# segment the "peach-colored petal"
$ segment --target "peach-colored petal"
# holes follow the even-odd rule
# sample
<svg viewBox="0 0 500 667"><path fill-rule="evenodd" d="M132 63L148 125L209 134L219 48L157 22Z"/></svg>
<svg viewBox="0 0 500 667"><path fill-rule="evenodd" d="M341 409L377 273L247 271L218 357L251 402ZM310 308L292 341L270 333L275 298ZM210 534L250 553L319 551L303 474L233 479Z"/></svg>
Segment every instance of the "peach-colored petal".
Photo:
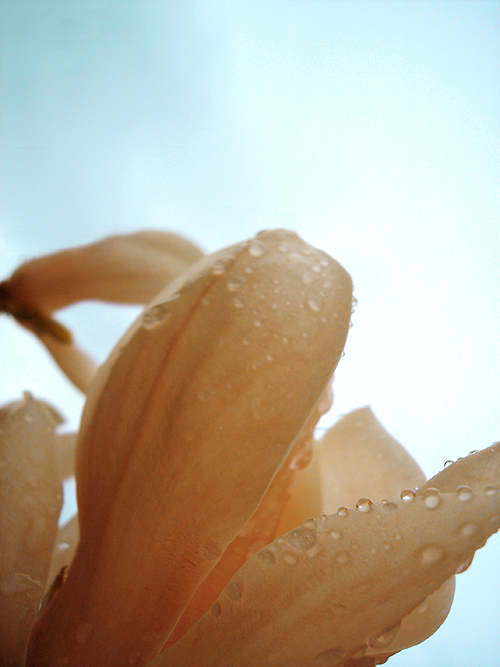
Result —
<svg viewBox="0 0 500 667"><path fill-rule="evenodd" d="M28 393L23 401L3 408L0 417L0 534L1 540L0 573L0 663L6 666L22 665L29 633L38 612L38 607L44 592L53 546L57 531L57 523L62 503L62 490L57 462L57 451L54 420L44 404L33 399Z"/></svg>
<svg viewBox="0 0 500 667"><path fill-rule="evenodd" d="M353 411L343 417L329 430L318 444L318 453L322 478L323 512L329 514L335 512L339 506L354 507L361 496L378 502L384 499L398 499L402 490L424 485L426 479L424 473L404 447L387 432L368 406Z"/></svg>
<svg viewBox="0 0 500 667"><path fill-rule="evenodd" d="M98 364L82 349L73 343L68 344L60 341L49 335L43 334L40 339L60 368L76 387L84 393L87 393L98 368Z"/></svg>
<svg viewBox="0 0 500 667"><path fill-rule="evenodd" d="M327 514L335 512L339 506L354 507L360 498L367 497L374 501L398 499L402 490L422 486L425 482L424 473L408 452L382 426L368 406L353 411L340 419L325 435L318 445L324 503L322 511ZM450 610L454 595L455 583L453 577L426 600L425 607L421 605L402 620L397 636L388 648L393 653L423 641L433 634L443 623ZM385 655L387 646L369 648L367 654Z"/></svg>
<svg viewBox="0 0 500 667"><path fill-rule="evenodd" d="M461 563L469 559L500 526L500 492L490 493L478 488L475 496L464 502L459 493L441 494L437 505L427 504L424 497L416 497L412 502L367 505L347 513L310 521L280 538L248 560L233 578L211 609L183 638L149 663L149 667L184 667L196 665L224 667L300 667L304 665L346 666L353 656L361 656L368 646L389 643L398 631L399 621L449 578Z"/></svg>
<svg viewBox="0 0 500 667"><path fill-rule="evenodd" d="M77 460L77 476L81 541L64 585L45 610L32 633L27 665L45 665L68 659L74 666L142 664L159 650L198 586L256 509L272 479L316 405L341 355L350 321L352 284L348 275L333 259L303 243L295 234L281 230L259 234L257 238L208 257L159 295L119 344L94 381L83 417Z"/></svg>
<svg viewBox="0 0 500 667"><path fill-rule="evenodd" d="M454 463L446 467L427 482L416 494L422 494L429 488L436 488L443 492L449 492L461 485L467 485L476 488L492 485L500 488L500 442L496 442L491 446L475 452L464 458L459 459Z"/></svg>
<svg viewBox="0 0 500 667"><path fill-rule="evenodd" d="M227 548L220 560L197 590L176 626L166 645L167 646L176 641L207 611L234 574L249 557L268 544L274 537L289 496L289 491L294 481L294 476L302 470L307 469L312 447L314 429L318 421L331 405L330 395L331 391L329 386L326 393L309 419L283 465L278 471L254 514Z"/></svg>
<svg viewBox="0 0 500 667"><path fill-rule="evenodd" d="M131 234L111 236L90 244L69 249L28 261L19 268L3 286L17 303L36 308L39 313L48 314L79 301L92 300L136 304L147 303L168 283L185 271L188 266L199 259L203 254L197 246L179 235L162 231L147 230Z"/></svg>
<svg viewBox="0 0 500 667"><path fill-rule="evenodd" d="M62 479L67 479L70 477L74 476L74 464L77 434L75 433L67 433L65 434L61 434L57 436L58 454L58 463L60 474Z"/></svg>

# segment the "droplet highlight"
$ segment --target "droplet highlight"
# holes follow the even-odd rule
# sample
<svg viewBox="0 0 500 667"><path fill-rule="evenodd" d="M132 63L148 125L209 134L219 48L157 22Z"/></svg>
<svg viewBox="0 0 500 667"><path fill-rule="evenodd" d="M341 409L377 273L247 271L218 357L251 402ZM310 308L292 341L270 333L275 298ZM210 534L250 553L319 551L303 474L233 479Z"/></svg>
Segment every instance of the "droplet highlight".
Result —
<svg viewBox="0 0 500 667"><path fill-rule="evenodd" d="M467 502L471 501L474 497L474 493L469 486L464 485L457 488L456 493L458 499L462 502Z"/></svg>
<svg viewBox="0 0 500 667"><path fill-rule="evenodd" d="M432 487L425 490L423 494L424 501L424 505L425 505L427 509L436 509L441 503L441 498L438 489Z"/></svg>
<svg viewBox="0 0 500 667"><path fill-rule="evenodd" d="M367 498L362 498L360 499L359 499L356 505L357 510L363 513L367 513L371 511L373 506L373 502L371 499Z"/></svg>

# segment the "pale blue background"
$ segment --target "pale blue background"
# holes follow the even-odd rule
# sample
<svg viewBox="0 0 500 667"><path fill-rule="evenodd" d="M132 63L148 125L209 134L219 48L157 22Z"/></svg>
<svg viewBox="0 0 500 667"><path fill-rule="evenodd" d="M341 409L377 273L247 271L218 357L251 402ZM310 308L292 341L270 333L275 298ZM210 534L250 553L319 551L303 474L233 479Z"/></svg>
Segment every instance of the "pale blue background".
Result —
<svg viewBox="0 0 500 667"><path fill-rule="evenodd" d="M411 451L430 476L445 462L500 439L499 343L500 3L496 1L342 1L294 0L168 1L2 0L1 7L2 109L2 275L8 274L22 259L112 233L152 226L180 230L211 251L273 226L288 226L341 261L353 276L359 301L344 358L335 377L335 407L328 420L369 402L384 425ZM500 539L495 535L459 579L455 605L445 626L429 641L390 660L392 667L498 667L500 663ZM75 428L82 400L52 366L37 343L4 317L0 324L2 348L2 400L13 400L25 389L49 399L65 411ZM61 314L95 356L103 359L132 316L130 311L87 304Z"/></svg>

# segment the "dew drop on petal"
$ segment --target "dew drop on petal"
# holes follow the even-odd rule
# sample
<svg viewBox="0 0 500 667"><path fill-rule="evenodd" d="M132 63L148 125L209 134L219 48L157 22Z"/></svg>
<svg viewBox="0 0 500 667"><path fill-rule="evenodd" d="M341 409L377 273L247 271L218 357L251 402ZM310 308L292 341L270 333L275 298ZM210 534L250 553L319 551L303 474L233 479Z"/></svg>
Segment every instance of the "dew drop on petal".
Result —
<svg viewBox="0 0 500 667"><path fill-rule="evenodd" d="M315 300L311 299L310 298L307 302L309 308L315 312L320 312L321 308L321 307Z"/></svg>
<svg viewBox="0 0 500 667"><path fill-rule="evenodd" d="M406 489L401 492L400 497L403 501L408 502L410 502L414 500L416 496L415 492L411 489Z"/></svg>
<svg viewBox="0 0 500 667"><path fill-rule="evenodd" d="M445 552L442 548L436 545L432 545L424 548L421 552L419 558L421 564L426 566L435 564L440 561L443 557Z"/></svg>
<svg viewBox="0 0 500 667"><path fill-rule="evenodd" d="M296 563L297 562L297 558L294 555L290 554L285 554L283 558L284 562L290 565L292 565Z"/></svg>
<svg viewBox="0 0 500 667"><path fill-rule="evenodd" d="M390 645L395 639L399 631L401 623L399 622L391 628L387 630L382 634L375 638L369 640L368 645L375 649L379 649L384 648Z"/></svg>
<svg viewBox="0 0 500 667"><path fill-rule="evenodd" d="M211 612L214 617L217 618L221 615L221 606L219 602L215 601L211 606Z"/></svg>
<svg viewBox="0 0 500 667"><path fill-rule="evenodd" d="M388 511L395 510L398 508L397 504L394 502L390 501L386 499L383 499L381 504L383 509Z"/></svg>
<svg viewBox="0 0 500 667"><path fill-rule="evenodd" d="M460 528L459 533L461 537L470 537L476 533L478 528L476 524L472 522L467 522L469 523L466 523Z"/></svg>
<svg viewBox="0 0 500 667"><path fill-rule="evenodd" d="M337 515L340 517L347 517L349 513L349 511L346 507L342 506L340 507L339 507L337 511Z"/></svg>
<svg viewBox="0 0 500 667"><path fill-rule="evenodd" d="M341 564L346 564L350 559L348 552L344 551L342 551L337 554L335 558L338 563Z"/></svg>
<svg viewBox="0 0 500 667"><path fill-rule="evenodd" d="M235 580L231 580L227 585L223 592L229 598L234 601L239 601L243 598L244 588L242 582Z"/></svg>
<svg viewBox="0 0 500 667"><path fill-rule="evenodd" d="M269 549L265 549L260 551L256 554L256 558L259 563L264 566L270 567L276 563L276 557L274 553Z"/></svg>
<svg viewBox="0 0 500 667"><path fill-rule="evenodd" d="M232 301L233 306L236 308L243 308L244 306L244 302L239 298L235 297Z"/></svg>
<svg viewBox="0 0 500 667"><path fill-rule="evenodd" d="M259 257L263 255L264 253L264 248L263 244L259 241L254 240L250 242L249 249L249 254L253 256L254 257Z"/></svg>
<svg viewBox="0 0 500 667"><path fill-rule="evenodd" d="M302 280L305 285L308 285L312 283L314 279L314 277L312 274L308 273L304 273L302 276Z"/></svg>
<svg viewBox="0 0 500 667"><path fill-rule="evenodd" d="M492 485L488 485L484 488L484 492L486 496L492 496L496 494L498 490L498 488Z"/></svg>
<svg viewBox="0 0 500 667"><path fill-rule="evenodd" d="M424 502L427 509L435 509L441 504L441 500L439 492L436 488L431 487L425 490L423 494Z"/></svg>
<svg viewBox="0 0 500 667"><path fill-rule="evenodd" d="M458 500L463 502L467 502L471 501L474 497L474 493L470 487L464 485L457 488L456 493Z"/></svg>
<svg viewBox="0 0 500 667"><path fill-rule="evenodd" d="M445 461L443 468L444 466L444 468L448 467L448 466L453 464L455 462L452 460L449 460Z"/></svg>
<svg viewBox="0 0 500 667"><path fill-rule="evenodd" d="M367 513L371 511L372 510L373 502L371 499L367 498L362 498L357 501L356 507L359 511L363 513Z"/></svg>
<svg viewBox="0 0 500 667"><path fill-rule="evenodd" d="M467 561L466 561L460 565L457 569L455 573L460 574L464 572L469 568L473 561L473 557L472 557Z"/></svg>
<svg viewBox="0 0 500 667"><path fill-rule="evenodd" d="M303 527L299 527L288 534L286 538L287 541L290 546L298 550L306 551L310 549L315 545L317 541L315 531L314 529Z"/></svg>
<svg viewBox="0 0 500 667"><path fill-rule="evenodd" d="M159 325L167 320L171 312L171 306L167 303L163 303L152 307L143 314L142 319L143 326L147 329L151 329Z"/></svg>

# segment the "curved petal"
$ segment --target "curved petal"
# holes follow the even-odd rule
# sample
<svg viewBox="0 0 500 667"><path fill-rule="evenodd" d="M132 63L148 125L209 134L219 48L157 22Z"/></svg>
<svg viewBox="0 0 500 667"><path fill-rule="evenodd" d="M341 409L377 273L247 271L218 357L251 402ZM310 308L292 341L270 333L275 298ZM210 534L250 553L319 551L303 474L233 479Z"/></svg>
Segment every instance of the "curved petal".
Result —
<svg viewBox="0 0 500 667"><path fill-rule="evenodd" d="M44 592L53 547L57 532L57 523L62 504L62 489L57 461L57 449L55 431L56 423L47 407L26 393L23 401L4 408L0 415L0 536L1 540L0 573L0 663L4 665L23 665L27 641Z"/></svg>
<svg viewBox="0 0 500 667"><path fill-rule="evenodd" d="M398 498L402 489L422 486L425 481L424 473L408 452L382 426L368 406L353 411L340 419L316 445L315 458L318 462L319 480L323 501L321 510L313 514L302 509L302 519L335 512L339 506L355 507L358 500L364 496L376 501L386 498ZM397 636L383 646L369 648L366 655L377 655L379 659L424 641L436 631L447 617L453 600L455 585L454 576L436 591L421 605L402 620ZM298 489L308 510L312 510L310 496Z"/></svg>
<svg viewBox="0 0 500 667"><path fill-rule="evenodd" d="M3 286L8 289L10 297L19 303L34 307L39 313L48 314L77 302L87 300L98 300L118 303L141 304L148 302L171 281L180 275L203 255L200 249L190 241L176 234L162 231L146 230L131 234L111 236L90 244L68 249L31 260L20 266Z"/></svg>
<svg viewBox="0 0 500 667"><path fill-rule="evenodd" d="M385 644L397 633L400 620L452 575L461 563L469 559L500 526L500 491L479 490L466 501L459 493L441 494L438 503L427 503L425 497L417 497L410 502L367 504L358 509L306 523L282 537L251 558L233 578L212 608L182 639L149 663L149 667L185 667L199 664L205 667L256 667L264 664L268 667L300 667L304 665L346 666L352 657L362 655L368 646Z"/></svg>
<svg viewBox="0 0 500 667"><path fill-rule="evenodd" d="M83 350L73 343L68 343L62 342L50 335L45 334L40 336L40 339L55 361L60 368L76 387L86 394L88 391L98 369L98 364Z"/></svg>
<svg viewBox="0 0 500 667"><path fill-rule="evenodd" d="M81 541L64 585L41 616L32 633L27 665L49 664L68 659L74 666L142 664L159 650L179 618L190 597L255 510L301 428L311 414L341 355L350 321L352 285L348 274L332 259L302 242L295 234L280 230L260 234L255 240L240 244L199 262L185 277L162 292L120 343L98 374L84 411L77 458L77 477ZM316 275L316 281L302 280L305 273Z"/></svg>
<svg viewBox="0 0 500 667"><path fill-rule="evenodd" d="M367 497L376 502L386 499L398 498L403 489L422 486L426 480L424 473L404 447L387 432L377 419L369 407L362 407L344 416L329 430L318 444L318 453L321 472L323 503L323 513L329 514L335 512L339 506L354 507L361 497Z"/></svg>
<svg viewBox="0 0 500 667"><path fill-rule="evenodd" d="M309 468L308 462L311 454L314 429L318 421L331 405L330 394L330 386L306 424L292 450L272 481L254 514L227 548L220 560L197 590L176 626L164 648L178 640L210 607L235 573L249 557L268 544L274 537L288 499L290 488L294 482L294 478L301 470Z"/></svg>

